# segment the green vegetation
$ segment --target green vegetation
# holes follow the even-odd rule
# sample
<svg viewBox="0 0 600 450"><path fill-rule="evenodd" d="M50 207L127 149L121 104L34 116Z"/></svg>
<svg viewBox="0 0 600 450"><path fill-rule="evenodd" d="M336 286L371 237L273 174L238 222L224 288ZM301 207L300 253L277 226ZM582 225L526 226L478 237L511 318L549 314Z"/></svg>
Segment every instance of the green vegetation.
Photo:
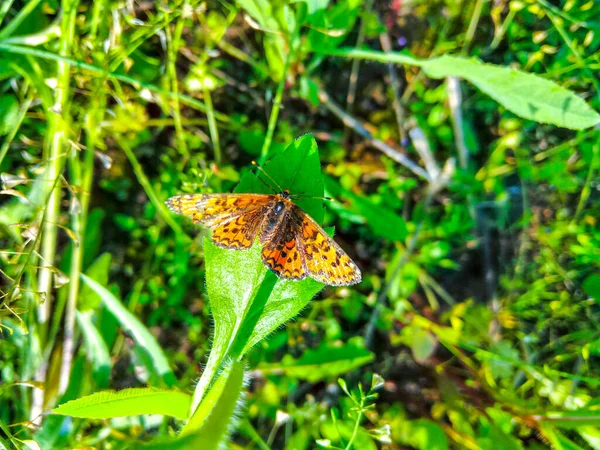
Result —
<svg viewBox="0 0 600 450"><path fill-rule="evenodd" d="M600 3L586 0L404 1L339 0L202 2L191 0L156 2L3 0L0 11L0 448L196 449L239 448L268 449L600 449L600 308L600 79ZM270 192L252 170L256 159L279 185L305 197L296 203L329 231L363 271L363 282L350 287L330 287L308 278L298 282L278 278L262 264L259 244L246 251L225 250L211 243L210 232L169 211L163 201L182 192Z"/></svg>

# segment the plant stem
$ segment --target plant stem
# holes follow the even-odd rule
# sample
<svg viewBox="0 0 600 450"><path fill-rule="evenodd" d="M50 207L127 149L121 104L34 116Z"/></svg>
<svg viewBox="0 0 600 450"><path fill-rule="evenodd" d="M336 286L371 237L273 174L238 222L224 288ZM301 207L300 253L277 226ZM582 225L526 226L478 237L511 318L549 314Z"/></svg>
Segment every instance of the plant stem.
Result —
<svg viewBox="0 0 600 450"><path fill-rule="evenodd" d="M577 207L573 220L575 220L580 216L587 201L590 195L592 190L591 183L593 179L595 173L600 164L600 137L593 146L593 153L591 162L590 162L588 171L583 188L582 188L579 201Z"/></svg>
<svg viewBox="0 0 600 450"><path fill-rule="evenodd" d="M175 30L174 35L171 34L170 25L169 14L165 11L165 25L168 47L167 74L170 79L170 87L173 94L172 100L173 102L173 116L176 133L177 149L183 157L182 168L189 157L189 152L185 138L184 130L182 124L181 112L178 93L179 93L178 84L178 79L176 69L176 63L179 46L185 20L180 16L175 26ZM188 3L186 0L181 8L186 8Z"/></svg>
<svg viewBox="0 0 600 450"><path fill-rule="evenodd" d="M345 450L350 450L355 439L357 435L360 423L362 418L363 412L364 403L364 399L361 399L361 403L360 404L358 413L353 430L353 432L350 439L345 448Z"/></svg>
<svg viewBox="0 0 600 450"><path fill-rule="evenodd" d="M266 159L273 137L277 122L282 100L283 93L287 77L288 68L295 52L295 46L296 40L294 37L291 42L291 47L287 55L281 80L279 82L273 103L267 130L261 151L260 162L263 163Z"/></svg>
<svg viewBox="0 0 600 450"><path fill-rule="evenodd" d="M373 137L366 127L355 118L346 112L331 100L327 92L321 89L318 94L321 102L335 115L339 118L349 127L369 141L371 145L384 153L389 157L411 171L418 176L426 180L430 181L430 174L398 150L379 140Z"/></svg>
<svg viewBox="0 0 600 450"><path fill-rule="evenodd" d="M204 84L203 90L208 124L216 162L220 166L222 160L219 135L215 117L211 94L210 89Z"/></svg>
<svg viewBox="0 0 600 450"><path fill-rule="evenodd" d="M465 43L462 50L463 55L468 55L470 48L471 43L474 37L480 19L483 6L483 3L490 0L477 0L469 25L466 35L465 39Z"/></svg>
<svg viewBox="0 0 600 450"><path fill-rule="evenodd" d="M106 75L93 80L95 96L91 97L90 107L84 127L86 134L86 147L82 154L82 162L78 153L72 152L69 159L70 167L70 185L77 187L78 196L71 200L77 202L79 210L72 211L72 223L71 228L77 240L72 247L69 288L65 314L65 318L62 361L59 382L59 394L64 394L69 384L70 376L75 347L75 328L77 304L80 288L80 274L83 269L84 251L86 247L85 237L94 167L94 153L99 140L100 127L106 108L106 100L105 89ZM104 16L108 10L105 0L99 0L94 5L92 30L89 36L96 46L102 46L102 42L108 34L107 26L103 26L100 30L104 35L97 37L98 27L107 22ZM104 64L105 52L98 52L100 65Z"/></svg>
<svg viewBox="0 0 600 450"><path fill-rule="evenodd" d="M55 96L55 111L50 111L48 136L50 140L50 148L48 158L48 166L45 173L45 177L49 186L49 195L44 214L41 250L41 264L38 281L38 289L45 297L43 302L38 308L38 335L42 350L47 344L46 339L52 300L53 288L52 283L57 243L57 233L61 195L61 187L59 181L63 167L64 154L69 130L67 119L69 115L70 73L70 65L64 61L58 60L57 65L57 77L58 83ZM59 55L64 58L70 55L74 39L75 21L77 9L77 0L63 0L62 7L61 36L59 44ZM33 396L30 417L37 422L42 411L44 399L44 391L35 388ZM49 350L45 349L45 356L36 371L36 380L42 382L46 380L46 371L48 366Z"/></svg>
<svg viewBox="0 0 600 450"><path fill-rule="evenodd" d="M348 91L346 97L346 108L350 114L352 111L356 95L356 90L359 70L361 61L359 59L355 59L352 63L351 72L350 74ZM362 18L355 47L360 48L364 42L365 26L365 20ZM372 8L373 0L367 0L365 7L364 5L363 17L369 14Z"/></svg>
<svg viewBox="0 0 600 450"><path fill-rule="evenodd" d="M185 237L185 235L179 224L173 219L173 216L162 201L155 192L150 181L143 171L143 168L137 159L135 155L127 143L122 142L121 147L129 160L138 181L144 189L150 200L157 210L159 215L171 228L175 233L178 239Z"/></svg>
<svg viewBox="0 0 600 450"><path fill-rule="evenodd" d="M37 7L41 2L41 0L31 0L33 1L26 2L24 7L19 12L9 23L0 30L0 41L5 39L9 37L12 33L18 29L18 28ZM10 1L9 4L8 8L10 8Z"/></svg>

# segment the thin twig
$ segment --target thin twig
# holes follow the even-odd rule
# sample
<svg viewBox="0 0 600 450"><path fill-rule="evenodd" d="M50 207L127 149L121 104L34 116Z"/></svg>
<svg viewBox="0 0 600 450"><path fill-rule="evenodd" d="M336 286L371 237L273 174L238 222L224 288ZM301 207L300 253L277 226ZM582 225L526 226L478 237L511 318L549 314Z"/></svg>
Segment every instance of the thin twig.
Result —
<svg viewBox="0 0 600 450"><path fill-rule="evenodd" d="M393 95L393 101L392 105L395 112L400 140L402 142L406 137L406 133L404 123L404 109L401 102L400 86L401 82L395 65L391 63L387 65L390 78L390 84ZM380 42L384 52L391 52L392 50L391 41L388 32L383 32L380 36Z"/></svg>
<svg viewBox="0 0 600 450"><path fill-rule="evenodd" d="M355 59L352 63L346 100L346 111L352 114L356 95L357 84L360 65L361 61L359 59ZM364 36L365 20L361 18L356 44L356 48L360 48L364 41ZM373 0L367 0L363 14L363 16L369 14L372 8ZM345 131L344 141L347 142L347 137L348 127Z"/></svg>
<svg viewBox="0 0 600 450"><path fill-rule="evenodd" d="M363 124L351 115L347 113L330 99L328 94L320 88L319 93L319 98L326 108L343 121L343 123L368 140L372 146L381 151L389 157L411 171L418 176L428 181L431 181L430 175L422 168L398 150L383 142L377 139L367 130Z"/></svg>

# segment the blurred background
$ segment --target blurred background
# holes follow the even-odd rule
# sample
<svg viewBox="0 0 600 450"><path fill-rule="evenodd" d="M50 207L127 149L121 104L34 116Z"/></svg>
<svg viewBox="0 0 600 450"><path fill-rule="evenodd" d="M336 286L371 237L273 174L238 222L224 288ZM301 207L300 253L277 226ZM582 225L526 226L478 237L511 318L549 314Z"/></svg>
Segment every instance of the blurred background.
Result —
<svg viewBox="0 0 600 450"><path fill-rule="evenodd" d="M364 272L361 285L323 289L299 316L254 348L247 357L248 391L229 444L231 448L349 448L366 449L487 449L600 448L598 407L600 316L599 148L598 127L575 131L521 119L470 84L456 78L430 79L418 67L326 55L346 46L431 58L450 53L535 73L575 92L597 111L600 107L600 3L586 0L285 1L149 1L4 0L0 6L0 287L0 435L43 443L42 448L122 448L129 439L169 434L178 424L162 417L135 417L105 421L39 416L62 400L103 390L164 384L100 296L79 281L79 271L108 288L157 340L182 390L191 392L211 347L211 321L204 282L203 231L169 212L162 203L173 194L199 192L231 192L253 160L264 163L304 133L312 133L318 143L326 191L335 201L326 204L325 226L335 226L337 240ZM366 398L358 420L353 401L337 383L340 376L350 389L378 384L378 397Z"/></svg>

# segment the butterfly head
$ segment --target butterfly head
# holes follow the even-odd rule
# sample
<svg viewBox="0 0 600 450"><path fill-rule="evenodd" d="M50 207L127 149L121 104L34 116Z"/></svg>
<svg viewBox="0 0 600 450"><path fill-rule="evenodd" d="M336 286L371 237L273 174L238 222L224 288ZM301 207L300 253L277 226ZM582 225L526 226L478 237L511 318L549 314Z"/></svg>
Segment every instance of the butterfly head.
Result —
<svg viewBox="0 0 600 450"><path fill-rule="evenodd" d="M285 199L288 200L290 200L291 196L289 189L285 189L287 190L282 191L280 195Z"/></svg>

